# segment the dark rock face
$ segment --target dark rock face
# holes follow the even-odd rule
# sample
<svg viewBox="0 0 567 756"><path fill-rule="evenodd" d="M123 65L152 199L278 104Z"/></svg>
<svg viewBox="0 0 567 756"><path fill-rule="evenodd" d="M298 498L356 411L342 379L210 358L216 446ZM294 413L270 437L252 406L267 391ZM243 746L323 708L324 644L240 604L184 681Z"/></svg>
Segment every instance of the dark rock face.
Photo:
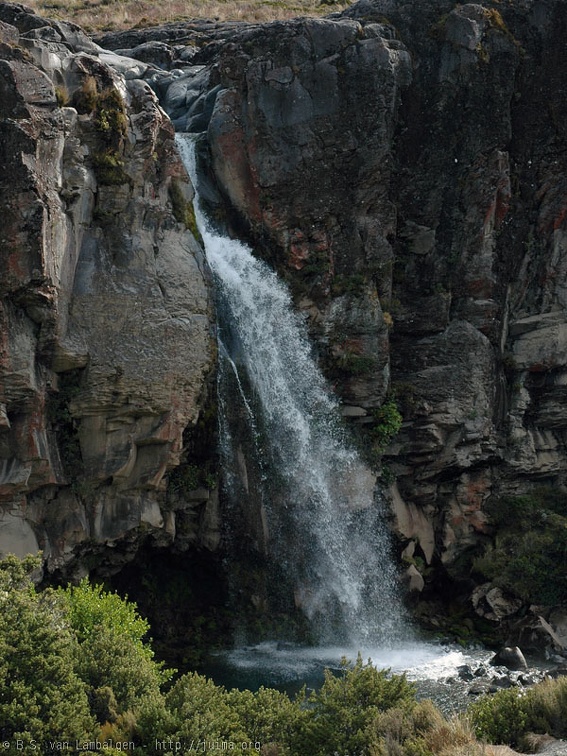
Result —
<svg viewBox="0 0 567 756"><path fill-rule="evenodd" d="M368 408L380 405L388 385L388 328L384 319L378 289L394 254L388 239L394 228L394 209L384 191L391 178L391 145L400 90L411 78L409 55L396 40L389 40L375 24L365 30L356 21L307 21L284 25L274 24L246 41L246 54L240 46L229 45L219 53L220 86L207 130L213 172L228 200L245 222L252 237L261 241L260 249L290 281L301 309L308 312L324 363L340 382L345 400ZM361 368L348 375L349 362Z"/></svg>
<svg viewBox="0 0 567 756"><path fill-rule="evenodd" d="M552 1L521 4L400 3L383 0L362 0L340 16L247 28L193 27L194 40L206 41L179 75L153 80L179 129L207 131L212 174L240 232L248 233L259 251L290 281L298 306L307 313L323 365L345 402L345 414L361 425L371 425L373 411L393 389L404 409L404 428L386 455L397 480L390 490L398 529L408 556L441 562L449 573L459 577L461 558L481 540L487 528L482 505L490 495L525 492L538 482L564 484L566 469L563 398L565 242L564 184L565 134L560 82L566 73L562 49L565 20L561 3ZM172 45L180 57L186 48Z"/></svg>
<svg viewBox="0 0 567 756"><path fill-rule="evenodd" d="M0 101L1 163L0 316L2 340L0 355L0 551L22 554L43 549L49 571L84 572L86 555L112 573L147 539L170 545L210 495L206 490L191 503L166 490L167 475L180 463L187 439L201 412L214 359L208 280L197 242L172 213L172 187L187 202L193 192L173 146L173 130L150 87L134 77L127 80L104 62L101 50L77 29L63 24L49 24L16 5L0 5ZM217 537L205 528L184 537L210 544Z"/></svg>
<svg viewBox="0 0 567 756"><path fill-rule="evenodd" d="M566 134L549 109L565 107L556 76L565 76L565 61L560 51L566 22L560 4L549 2L508 7L464 5L434 19L428 37L417 29L407 7L389 16L413 54L415 65L413 84L403 93L397 154L399 162L394 201L399 210L393 289L399 312L391 335L392 379L407 397L404 428L393 464L402 498L420 506L432 521L442 562L451 575L462 579L462 555L475 548L486 529L483 504L489 496L524 493L541 484L564 485L566 466L561 388L565 367L560 344L565 325L560 258L565 258L564 225L560 200ZM510 622L513 614L495 611L498 621ZM421 241L435 237L430 247Z"/></svg>
<svg viewBox="0 0 567 756"><path fill-rule="evenodd" d="M371 426L374 410L392 390L404 408L404 427L385 457L397 480L390 490L397 527L407 557L438 564L453 577L462 578L462 561L488 531L483 505L489 496L527 492L540 483L564 485L566 472L564 433L565 317L564 99L559 95L567 71L562 49L566 23L562 3L552 0L514 5L398 2L363 0L344 13L321 21L307 20L245 28L192 29L195 36L208 34L207 42L175 78L153 80L178 128L206 132L210 149L210 170L237 226L290 282L298 305L308 316L322 364L345 402L345 414L358 424Z"/></svg>

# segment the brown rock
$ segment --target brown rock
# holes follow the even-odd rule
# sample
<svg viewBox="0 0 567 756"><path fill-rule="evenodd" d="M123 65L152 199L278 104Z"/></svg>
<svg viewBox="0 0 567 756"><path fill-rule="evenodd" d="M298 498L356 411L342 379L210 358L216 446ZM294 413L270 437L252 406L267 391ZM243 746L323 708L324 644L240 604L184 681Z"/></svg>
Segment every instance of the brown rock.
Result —
<svg viewBox="0 0 567 756"><path fill-rule="evenodd" d="M205 386L214 361L208 281L200 249L189 231L173 218L168 192L172 181L189 182L173 148L173 130L148 85L138 81L127 82L99 59L91 42L90 56L72 49L86 40L76 31L42 22L60 41L46 58L41 34L25 43L31 55L17 59L18 32L15 27L2 25L2 37L14 46L0 60L2 171L0 191L4 219L0 241L1 397L0 495L3 505L0 551L21 553L43 549L50 569L77 570L83 545L98 546L103 562L105 545L129 541L121 559L131 559L137 546L152 531L156 540L171 541L176 531L164 509L166 474L180 462L185 431L195 425L202 407ZM57 106L53 81L66 88L69 102L82 103L78 109ZM22 10L12 20L24 29L33 17ZM212 514L208 526L207 547L215 547ZM46 69L30 60L51 62ZM112 559L112 569L120 568L120 559ZM10 9L0 7L2 19Z"/></svg>

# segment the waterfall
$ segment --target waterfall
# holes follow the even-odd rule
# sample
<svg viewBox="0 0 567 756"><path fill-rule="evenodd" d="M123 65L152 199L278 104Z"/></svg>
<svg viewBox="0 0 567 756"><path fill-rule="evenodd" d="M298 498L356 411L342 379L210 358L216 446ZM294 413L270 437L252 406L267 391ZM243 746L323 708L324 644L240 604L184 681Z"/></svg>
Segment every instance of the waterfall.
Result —
<svg viewBox="0 0 567 756"><path fill-rule="evenodd" d="M403 632L404 622L396 576L390 554L390 544L373 475L349 441L336 400L316 364L303 319L294 309L288 288L265 262L256 258L245 244L220 234L203 213L196 196L195 209L197 223L217 289L221 369L219 405L223 454L228 470L225 478L228 497L239 498L236 481L239 466L244 477L251 468L257 471L240 488L254 485L258 511L254 519L256 548L267 551L268 559L277 561L279 571L289 583L296 603L309 619L318 642L357 645L394 642ZM198 186L193 138L185 134L176 136L179 149L194 185ZM228 405L238 400L242 409L239 422L248 426L247 456L228 418Z"/></svg>

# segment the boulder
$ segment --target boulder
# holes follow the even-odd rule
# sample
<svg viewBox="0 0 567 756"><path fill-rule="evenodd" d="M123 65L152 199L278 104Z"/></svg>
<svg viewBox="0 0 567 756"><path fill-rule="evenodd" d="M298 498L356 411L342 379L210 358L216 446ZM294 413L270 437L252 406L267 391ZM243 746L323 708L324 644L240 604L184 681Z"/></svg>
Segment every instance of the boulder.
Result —
<svg viewBox="0 0 567 756"><path fill-rule="evenodd" d="M489 663L493 666L505 666L507 669L517 671L522 670L526 670L528 667L526 660L521 650L517 647L504 647L496 654L492 658Z"/></svg>
<svg viewBox="0 0 567 756"><path fill-rule="evenodd" d="M475 677L475 675L470 665L463 665L457 668L458 677L462 680L468 681L472 681Z"/></svg>
<svg viewBox="0 0 567 756"><path fill-rule="evenodd" d="M509 619L516 615L522 606L522 601L506 593L491 583L484 583L474 588L471 598L476 613L490 620L500 620Z"/></svg>

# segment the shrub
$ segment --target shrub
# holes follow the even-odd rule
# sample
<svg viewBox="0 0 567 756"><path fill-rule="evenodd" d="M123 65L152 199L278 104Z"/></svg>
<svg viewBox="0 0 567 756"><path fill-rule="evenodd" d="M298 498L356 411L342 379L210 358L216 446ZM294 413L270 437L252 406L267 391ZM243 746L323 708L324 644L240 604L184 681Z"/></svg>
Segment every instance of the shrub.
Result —
<svg viewBox="0 0 567 756"><path fill-rule="evenodd" d="M138 615L136 606L113 593L104 592L100 586L91 586L85 578L79 585L61 591L67 602L69 619L79 641L79 650L75 667L77 674L88 687L100 713L100 698L104 690L115 712L121 714L131 710L136 712L146 699L159 699L161 684L172 677L173 671L164 669L162 665L154 661L152 648L144 640L148 631L148 623Z"/></svg>
<svg viewBox="0 0 567 756"><path fill-rule="evenodd" d="M67 107L70 103L70 98L68 90L65 86L55 86L54 90L56 98L57 105L60 107Z"/></svg>
<svg viewBox="0 0 567 756"><path fill-rule="evenodd" d="M403 419L395 399L390 398L378 409L372 412L375 422L371 431L371 435L374 443L380 452L384 450L401 429Z"/></svg>
<svg viewBox="0 0 567 756"><path fill-rule="evenodd" d="M373 743L377 747L377 735L372 726L380 712L396 707L404 708L414 703L415 688L404 676L390 675L388 670L377 670L370 662L363 664L360 654L354 666L343 659L340 673L336 675L327 670L323 686L309 698L309 719L302 734L299 752L309 753L313 756L327 756L331 753L341 756L353 753L363 753Z"/></svg>
<svg viewBox="0 0 567 756"><path fill-rule="evenodd" d="M91 158L93 166L98 182L103 185L112 186L117 186L125 184L129 182L129 178L125 170L125 163L116 150L110 149L105 150L92 154Z"/></svg>
<svg viewBox="0 0 567 756"><path fill-rule="evenodd" d="M86 76L83 80L80 88L74 92L72 102L77 111L82 114L90 114L95 108L98 96L98 91L96 79L92 76Z"/></svg>
<svg viewBox="0 0 567 756"><path fill-rule="evenodd" d="M114 87L107 87L99 91L99 86L95 76L85 76L80 89L76 90L73 96L73 103L79 113L92 114L94 126L99 140L102 144L99 149L91 154L92 165L98 182L103 185L120 185L129 183L129 178L125 170L125 163L122 157L123 148L128 126L128 117L123 99L119 91Z"/></svg>
<svg viewBox="0 0 567 756"><path fill-rule="evenodd" d="M127 133L128 119L123 99L117 88L109 87L102 90L97 96L95 100L95 126L97 130L105 139L108 143L116 148L120 145Z"/></svg>
<svg viewBox="0 0 567 756"><path fill-rule="evenodd" d="M152 658L152 651L143 641L149 630L148 622L139 616L135 604L122 598L118 594L104 591L101 585L90 585L86 577L76 586L70 586L60 592L67 598L70 621L81 643L98 633L101 627L105 627L115 635L120 635L128 638L146 658Z"/></svg>
<svg viewBox="0 0 567 756"><path fill-rule="evenodd" d="M446 720L437 710L437 717L432 717L429 725L424 732L423 739L427 748L437 756L454 753L461 749L469 756L474 756L484 754L484 750L476 739L474 728L468 717L461 715L455 715Z"/></svg>
<svg viewBox="0 0 567 756"><path fill-rule="evenodd" d="M470 707L469 711L477 736L489 742L514 745L523 743L528 732L532 732L561 737L567 735L567 677L556 680L547 680L534 686L524 693L515 689L500 691L492 696L484 697Z"/></svg>
<svg viewBox="0 0 567 756"><path fill-rule="evenodd" d="M10 555L0 562L0 735L4 740L15 739L42 741L49 739L85 739L94 736L95 722L89 711L86 687L73 670L77 651L76 639L66 619L64 604L56 593L50 590L37 594L29 575L39 566L39 559L27 559L22 562Z"/></svg>
<svg viewBox="0 0 567 756"><path fill-rule="evenodd" d="M367 356L355 354L351 352L346 352L337 359L337 367L340 372L353 377L367 377L371 376L376 372L378 364L375 358Z"/></svg>
<svg viewBox="0 0 567 756"><path fill-rule="evenodd" d="M563 492L543 488L530 496L506 497L489 501L485 510L496 529L493 541L474 563L475 570L499 586L527 601L550 604L559 604L567 601L567 571L565 567L565 554L567 550L567 517L563 516L567 509L567 495Z"/></svg>
<svg viewBox="0 0 567 756"><path fill-rule="evenodd" d="M166 704L176 724L174 735L177 740L202 741L248 741L248 736L244 731L238 711L232 704L231 698L224 688L216 685L209 679L196 673L187 673L178 680L166 697Z"/></svg>
<svg viewBox="0 0 567 756"><path fill-rule="evenodd" d="M277 747L279 756L294 752L295 744L298 734L302 732L309 718L309 713L302 704L304 700L301 695L297 700L292 701L287 694L276 690L262 687L256 692L232 690L227 696L230 704L238 714L243 728L251 742L260 742L264 746Z"/></svg>
<svg viewBox="0 0 567 756"><path fill-rule="evenodd" d="M471 717L477 737L491 743L516 745L526 731L528 720L526 711L525 700L517 689L498 691L493 695L483 697L469 708L469 713Z"/></svg>
<svg viewBox="0 0 567 756"><path fill-rule="evenodd" d="M528 719L528 729L538 733L546 733L558 737L563 737L567 735L567 678L560 678L556 680L546 680L530 689L526 693L524 706Z"/></svg>

